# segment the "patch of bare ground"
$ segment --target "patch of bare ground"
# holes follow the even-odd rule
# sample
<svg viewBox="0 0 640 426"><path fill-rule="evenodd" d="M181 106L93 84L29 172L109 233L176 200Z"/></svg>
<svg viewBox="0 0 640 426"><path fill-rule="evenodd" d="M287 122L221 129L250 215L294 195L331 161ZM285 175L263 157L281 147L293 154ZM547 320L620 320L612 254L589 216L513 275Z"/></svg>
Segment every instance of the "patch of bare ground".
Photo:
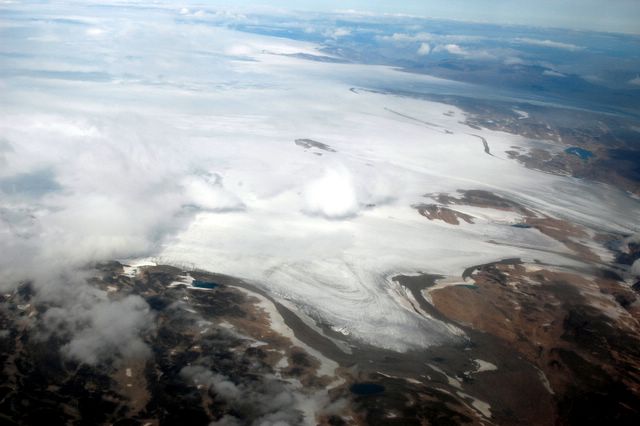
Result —
<svg viewBox="0 0 640 426"><path fill-rule="evenodd" d="M67 424L81 422L92 424L206 424L229 414L248 424L270 412L255 401L277 397L265 393L265 388L313 400L316 394L322 394L336 377L320 372L321 362L316 356L274 327L262 301L233 286L243 282L230 277L193 272L194 277L211 285L210 289L195 289L179 283L186 275L181 269L168 266L140 267L135 276L124 276L121 265L116 262L97 266L89 283L106 291L109 298L118 298L133 294L143 297L153 311L154 328L144 338L151 352L147 358L119 357L102 361L96 365L87 365L65 358L61 349L67 342L65 337L38 334L40 317L48 309L34 298L34 294L26 284L13 293L0 295L0 326L10 332L0 335L0 341L3 345L0 393L0 419L20 424ZM227 389L236 387L254 396L248 412L237 412L242 400L230 400L205 381L198 384L188 380L181 372L188 367L197 367L210 376L228 379ZM340 417L347 408L338 406L333 412ZM329 396L323 403L332 404ZM290 414L296 412L284 405Z"/></svg>
<svg viewBox="0 0 640 426"><path fill-rule="evenodd" d="M470 215L445 207L439 206L435 204L426 204L422 203L411 206L414 208L423 216L431 220L441 220L452 225L459 225L461 220L472 225L474 217Z"/></svg>
<svg viewBox="0 0 640 426"><path fill-rule="evenodd" d="M433 198L443 205L466 205L476 207L516 212L525 216L536 216L533 212L519 203L486 190L458 190L459 196L457 197L445 193L435 194L425 194L425 196Z"/></svg>
<svg viewBox="0 0 640 426"><path fill-rule="evenodd" d="M434 194L426 194L425 196L435 199L439 204L420 204L412 206L422 215L432 220L438 219L457 226L460 218L468 223L473 223L473 217L444 206L459 205L493 209L513 212L522 216L522 225L536 229L545 235L561 243L582 259L589 261L597 262L601 260L588 245L587 241L591 239L589 233L581 226L571 223L566 220L552 217L534 211L517 202L485 190L458 190L459 196L454 196L446 193Z"/></svg>
<svg viewBox="0 0 640 426"><path fill-rule="evenodd" d="M561 243L574 252L584 260L589 261L597 262L601 260L599 256L592 251L588 246L580 242L591 238L584 228L578 225L574 224L562 219L553 218L548 216L542 217L524 217L524 223Z"/></svg>
<svg viewBox="0 0 640 426"><path fill-rule="evenodd" d="M565 175L607 183L640 196L640 182L629 177L629 173L622 174L615 166L616 161L610 158L608 151L603 146L595 144L584 144L580 146L594 153L594 159L582 159L576 156L564 152L552 153L542 148L534 148L525 152L513 150L505 151L509 158L516 160L528 168L558 175Z"/></svg>
<svg viewBox="0 0 640 426"><path fill-rule="evenodd" d="M632 291L613 278L588 275L520 262L489 263L473 268L469 275L475 286L450 286L433 290L430 294L435 308L449 319L472 329L498 338L539 369L554 396L558 409L557 424L595 424L599 421L626 424L640 416L640 328L638 320L638 300Z"/></svg>

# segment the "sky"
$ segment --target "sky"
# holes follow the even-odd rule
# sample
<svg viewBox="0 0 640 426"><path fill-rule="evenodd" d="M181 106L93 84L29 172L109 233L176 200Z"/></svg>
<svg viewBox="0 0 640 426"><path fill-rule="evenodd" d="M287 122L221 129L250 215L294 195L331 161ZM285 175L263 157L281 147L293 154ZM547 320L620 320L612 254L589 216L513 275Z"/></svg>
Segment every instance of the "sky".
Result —
<svg viewBox="0 0 640 426"><path fill-rule="evenodd" d="M506 24L514 24L612 32L640 33L640 1L636 0L498 0L383 0L379 1L355 0L344 1L338 0L296 0L272 0L268 1L252 0L242 0L233 4L261 4L291 9L324 11L349 10L368 11L378 13L399 13L438 18Z"/></svg>

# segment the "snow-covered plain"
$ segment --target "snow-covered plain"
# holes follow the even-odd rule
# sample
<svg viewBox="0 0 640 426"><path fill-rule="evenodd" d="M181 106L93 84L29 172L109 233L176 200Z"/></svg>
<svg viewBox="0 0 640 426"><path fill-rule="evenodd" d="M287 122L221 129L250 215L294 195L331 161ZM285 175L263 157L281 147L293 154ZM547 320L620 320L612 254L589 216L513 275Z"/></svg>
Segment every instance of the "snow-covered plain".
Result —
<svg viewBox="0 0 640 426"><path fill-rule="evenodd" d="M32 22L5 22L4 32L19 29L28 34L2 50L27 52L23 55L5 55L4 66L18 71L0 80L4 101L0 107L0 179L19 186L20 178L40 177L44 190L37 194L3 189L1 241L3 279L11 281L61 268L76 268L87 262L120 258L153 256L157 261L205 269L249 279L308 315L367 343L398 350L430 345L457 335L456 331L435 319L426 319L405 306L391 279L394 274L424 272L458 277L465 267L510 256L556 263L576 262L557 255L566 248L536 231L511 227L513 213L468 210L478 214L477 224L454 226L422 217L410 205L425 201L424 194L469 189L486 189L509 197L535 209L592 227L631 232L640 213L640 202L610 187L533 171L505 158L504 152L514 145L525 147L530 143L522 137L465 126L465 112L449 105L367 91L359 88L456 87L459 91L461 84L379 66L310 61L291 54L324 55L314 44L237 32L180 17L180 8L149 11L129 10L94 16L88 8L77 20L84 22L85 36L77 38L78 28L46 17ZM335 152L302 148L293 141L305 137L329 145ZM481 141L470 133L486 138L495 157L486 155Z"/></svg>

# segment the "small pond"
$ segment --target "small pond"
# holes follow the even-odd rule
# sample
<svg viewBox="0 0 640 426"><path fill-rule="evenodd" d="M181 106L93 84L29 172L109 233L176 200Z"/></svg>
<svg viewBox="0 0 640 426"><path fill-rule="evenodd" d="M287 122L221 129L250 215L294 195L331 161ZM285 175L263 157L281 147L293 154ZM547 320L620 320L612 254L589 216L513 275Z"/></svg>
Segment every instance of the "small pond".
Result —
<svg viewBox="0 0 640 426"><path fill-rule="evenodd" d="M213 282L212 282L197 280L192 281L192 286L195 287L205 289L213 289L219 286L220 285Z"/></svg>
<svg viewBox="0 0 640 426"><path fill-rule="evenodd" d="M565 148L565 153L572 155L578 156L580 158L584 160L586 160L593 157L595 155L590 151L582 148L576 147L571 147L566 149Z"/></svg>
<svg viewBox="0 0 640 426"><path fill-rule="evenodd" d="M373 395L381 393L385 390L384 386L378 384L372 383L368 383L364 382L362 383L356 383L351 386L350 389L351 392L357 395Z"/></svg>

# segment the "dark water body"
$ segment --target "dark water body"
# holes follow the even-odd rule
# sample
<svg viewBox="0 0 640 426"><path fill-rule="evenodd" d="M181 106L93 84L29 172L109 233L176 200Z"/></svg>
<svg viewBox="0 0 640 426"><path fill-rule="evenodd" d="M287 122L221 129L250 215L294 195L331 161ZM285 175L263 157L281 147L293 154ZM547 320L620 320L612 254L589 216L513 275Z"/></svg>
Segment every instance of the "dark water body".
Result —
<svg viewBox="0 0 640 426"><path fill-rule="evenodd" d="M192 281L192 286L194 287L206 289L213 289L219 286L220 285L213 282L197 280Z"/></svg>
<svg viewBox="0 0 640 426"><path fill-rule="evenodd" d="M595 155L590 151L582 148L576 147L571 147L566 149L565 148L565 153L572 155L578 156L580 158L584 160L586 160L593 157Z"/></svg>
<svg viewBox="0 0 640 426"><path fill-rule="evenodd" d="M609 156L613 161L617 162L616 167L619 173L628 178L636 181L640 181L640 150L618 149L612 149L608 151Z"/></svg>
<svg viewBox="0 0 640 426"><path fill-rule="evenodd" d="M517 228L526 229L532 228L530 227L532 226L522 223L517 223L519 224L514 224L510 226Z"/></svg>
<svg viewBox="0 0 640 426"><path fill-rule="evenodd" d="M384 392L385 387L381 385L373 383L354 383L350 388L351 392L357 395L373 395L378 394Z"/></svg>

